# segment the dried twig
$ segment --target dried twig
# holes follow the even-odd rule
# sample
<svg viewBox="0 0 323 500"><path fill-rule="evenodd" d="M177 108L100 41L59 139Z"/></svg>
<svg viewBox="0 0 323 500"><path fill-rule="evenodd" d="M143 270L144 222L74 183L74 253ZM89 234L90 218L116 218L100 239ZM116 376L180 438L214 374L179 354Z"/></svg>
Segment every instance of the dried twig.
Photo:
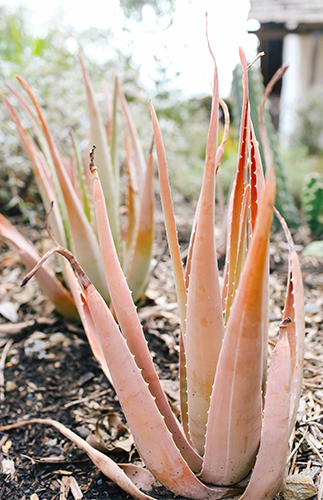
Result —
<svg viewBox="0 0 323 500"><path fill-rule="evenodd" d="M2 354L0 360L0 401L4 401L5 384L4 375L5 361L13 341L12 339L9 339L4 348L3 349Z"/></svg>

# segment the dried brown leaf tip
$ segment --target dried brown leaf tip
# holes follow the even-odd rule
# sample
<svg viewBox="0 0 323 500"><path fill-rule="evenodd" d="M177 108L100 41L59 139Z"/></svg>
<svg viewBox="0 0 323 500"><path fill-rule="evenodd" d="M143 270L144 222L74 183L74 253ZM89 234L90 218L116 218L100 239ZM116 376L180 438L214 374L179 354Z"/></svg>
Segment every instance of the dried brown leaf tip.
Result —
<svg viewBox="0 0 323 500"><path fill-rule="evenodd" d="M96 147L97 149L96 145L93 145L91 150L89 154L90 159L90 163L89 168L90 166L90 171L92 172L97 169L96 164L95 166L94 154Z"/></svg>

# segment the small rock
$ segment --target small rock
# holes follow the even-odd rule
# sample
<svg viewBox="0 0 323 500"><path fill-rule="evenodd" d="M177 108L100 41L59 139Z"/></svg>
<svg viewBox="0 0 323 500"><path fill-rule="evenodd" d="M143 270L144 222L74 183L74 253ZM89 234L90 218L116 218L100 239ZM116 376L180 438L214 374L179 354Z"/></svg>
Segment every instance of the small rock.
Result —
<svg viewBox="0 0 323 500"><path fill-rule="evenodd" d="M88 372L82 376L78 381L78 386L81 387L94 378L95 375L92 372Z"/></svg>
<svg viewBox="0 0 323 500"><path fill-rule="evenodd" d="M2 446L2 452L6 454L8 453L12 445L12 441L8 439Z"/></svg>
<svg viewBox="0 0 323 500"><path fill-rule="evenodd" d="M33 358L43 359L46 354L46 350L45 349L46 345L44 341L45 340L30 337L30 338L25 341L24 346L25 355L28 357Z"/></svg>
<svg viewBox="0 0 323 500"><path fill-rule="evenodd" d="M3 459L2 462L2 470L1 472L6 475L11 475L12 477L15 473L15 468L14 461L10 459Z"/></svg>
<svg viewBox="0 0 323 500"><path fill-rule="evenodd" d="M74 430L84 439L86 439L89 434L90 434L90 430L87 428L83 426L79 426Z"/></svg>
<svg viewBox="0 0 323 500"><path fill-rule="evenodd" d="M316 495L317 491L312 478L308 476L301 474L297 474L286 477L286 487L281 493L285 500L305 500L312 497Z"/></svg>
<svg viewBox="0 0 323 500"><path fill-rule="evenodd" d="M13 381L7 381L6 384L5 388L6 392L10 392L15 390L17 387L16 383Z"/></svg>

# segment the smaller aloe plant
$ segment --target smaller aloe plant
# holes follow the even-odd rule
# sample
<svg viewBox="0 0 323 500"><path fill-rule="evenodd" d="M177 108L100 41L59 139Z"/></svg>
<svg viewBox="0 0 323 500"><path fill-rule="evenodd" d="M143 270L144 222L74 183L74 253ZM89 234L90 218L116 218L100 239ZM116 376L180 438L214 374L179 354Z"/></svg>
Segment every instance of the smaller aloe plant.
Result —
<svg viewBox="0 0 323 500"><path fill-rule="evenodd" d="M139 139L126 101L119 83L116 78L113 100L106 89L107 121L104 126L89 77L81 59L88 104L91 129L91 139L97 148L97 156L106 206L116 248L135 301L139 299L144 290L150 266L154 233L154 200L152 147L145 162ZM8 87L31 123L32 134L28 133L16 111L6 96L2 95L3 102L16 126L25 152L31 163L33 171L46 211L54 201L51 223L53 235L59 243L73 252L91 279L106 301L110 300L106 283L102 271L102 250L98 241L96 223L93 213L93 200L92 179L84 168L74 133L70 131L75 156L69 161L64 158L49 129L43 112L28 84L18 75L18 81L33 103L36 113L20 93L12 87ZM129 136L125 140L127 176L123 224L121 224L120 197L120 174L116 159L117 113L118 95L121 102ZM48 295L57 305L58 310L70 318L74 316L76 311L72 296L64 289L60 294L57 289L57 295ZM16 249L17 234L10 224L2 217L0 221L0 237ZM24 252L20 252L22 260L30 269L30 262L35 263L35 252L32 248L32 244L26 240L23 244ZM44 291L54 286L52 273L41 283ZM62 310L60 303L65 301L67 294L69 306ZM64 270L66 282L71 286Z"/></svg>
<svg viewBox="0 0 323 500"><path fill-rule="evenodd" d="M240 50L244 91L237 170L230 201L227 255L223 287L221 292L217 264L214 229L215 181L228 131L228 115L222 144L218 147L217 140L219 105L217 70L215 65L212 106L202 187L194 221L185 272L182 265L168 178L165 152L157 117L151 105L151 111L158 159L160 190L171 257L173 264L180 316L180 377L181 423L175 417L168 403L156 373L128 286L119 261L105 207L104 194L97 169L92 156L91 169L94 179L94 198L98 231L102 249L104 269L116 322L112 313L73 255L63 247L58 246L49 251L25 279L24 285L53 253L58 252L72 264L84 290L79 290L75 278L74 289L85 327L91 332L93 349L105 372L114 386L143 462L155 478L171 491L186 498L210 500L241 496L241 500L269 500L283 488L289 437L295 423L301 388L304 341L304 319L302 278L293 242L284 220L278 213L290 247L288 285L282 323L267 375L269 251L269 240L275 201L275 176L269 148L265 135L264 151L266 156L267 174L264 180L258 145L250 117L247 68L244 52ZM117 465L56 421L33 419L32 421L53 425L82 448L104 473L135 498L148 500L152 498L140 490L141 479L133 479L148 470ZM26 424L25 422L0 429L4 430ZM248 484L244 480L251 474Z"/></svg>

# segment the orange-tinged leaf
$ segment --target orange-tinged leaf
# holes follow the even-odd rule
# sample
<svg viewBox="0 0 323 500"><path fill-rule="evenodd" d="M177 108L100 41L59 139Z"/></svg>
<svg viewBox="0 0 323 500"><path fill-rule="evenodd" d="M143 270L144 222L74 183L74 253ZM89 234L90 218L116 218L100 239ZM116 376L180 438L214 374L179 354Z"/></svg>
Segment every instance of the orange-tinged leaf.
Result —
<svg viewBox="0 0 323 500"><path fill-rule="evenodd" d="M224 281L224 288L222 294L225 307L225 323L227 323L234 297L238 280L236 267L237 263L240 229L240 214L243 197L247 180L247 153L248 139L249 117L248 83L247 66L245 55L240 47L239 52L240 58L243 69L243 106L241 120L239 146L239 155L237 168L232 195L232 204L230 204L229 224L229 228L227 250L227 263L226 270L227 276Z"/></svg>
<svg viewBox="0 0 323 500"><path fill-rule="evenodd" d="M249 215L250 199L250 195L251 187L249 183L245 189L243 196L241 209L240 222L240 228L237 257L236 266L236 287L238 287L241 274L245 260L246 254L248 250L250 242L250 238L248 220Z"/></svg>
<svg viewBox="0 0 323 500"><path fill-rule="evenodd" d="M264 181L263 167L262 165L258 142L257 141L254 130L253 125L249 117L250 123L250 141L249 145L250 157L250 174L251 196L251 201L250 205L251 211L251 227L253 232L258 214L258 207L261 194L263 189Z"/></svg>

